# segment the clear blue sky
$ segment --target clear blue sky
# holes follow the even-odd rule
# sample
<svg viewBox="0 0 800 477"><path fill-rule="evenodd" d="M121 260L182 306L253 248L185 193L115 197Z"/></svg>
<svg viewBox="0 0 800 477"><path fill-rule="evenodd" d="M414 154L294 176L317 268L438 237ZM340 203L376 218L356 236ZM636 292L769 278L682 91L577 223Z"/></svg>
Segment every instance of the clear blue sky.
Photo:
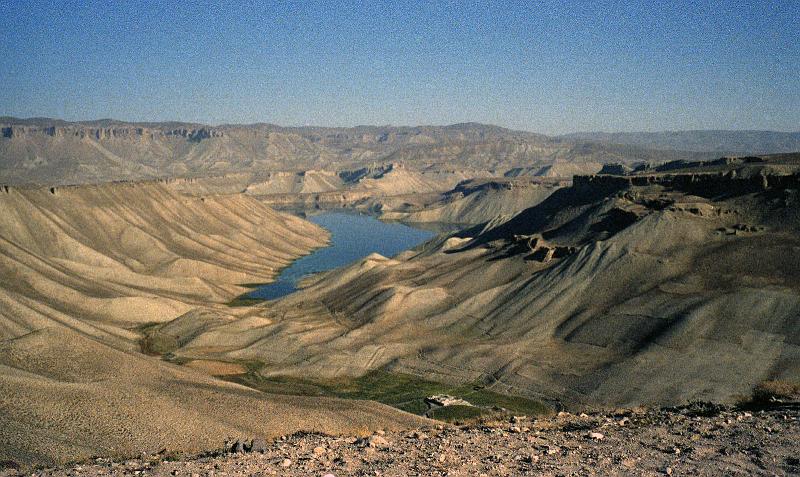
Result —
<svg viewBox="0 0 800 477"><path fill-rule="evenodd" d="M591 2L571 1L356 2L314 1L193 3L189 2L0 0L0 115L56 117L66 119L180 120L213 123L271 122L285 125L440 124L475 121L546 133L593 130L738 129L800 130L800 1L674 1Z"/></svg>

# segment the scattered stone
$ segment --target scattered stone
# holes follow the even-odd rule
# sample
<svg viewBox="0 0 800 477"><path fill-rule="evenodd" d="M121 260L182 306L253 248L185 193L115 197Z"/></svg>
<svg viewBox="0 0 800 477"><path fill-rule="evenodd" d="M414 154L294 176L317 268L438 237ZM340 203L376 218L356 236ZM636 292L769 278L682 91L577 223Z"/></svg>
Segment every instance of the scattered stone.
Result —
<svg viewBox="0 0 800 477"><path fill-rule="evenodd" d="M605 438L604 434L597 432L589 432L587 435L590 439L597 440L597 441L602 440Z"/></svg>
<svg viewBox="0 0 800 477"><path fill-rule="evenodd" d="M521 420L476 426L446 427L440 432L435 430L387 431L358 440L310 433L296 434L274 442L261 439L226 441L227 453L165 462L166 454L146 454L136 459L118 462L108 459L94 459L62 469L36 470L36 477L71 477L108 475L214 477L245 475L317 476L372 475L615 475L620 473L634 475L728 475L734 467L741 475L800 475L800 426L792 425L800 415L800 407L790 406L753 412L749 418L736 419L745 413L739 410L726 410L714 415L719 409L703 405L691 409L678 407L660 410L641 410L589 415L588 419L579 415L539 418L534 432L526 433ZM31 476L5 462L0 461L0 477ZM249 452L229 453L236 443L242 444ZM627 416L635 425L617 425ZM730 418L732 422L720 428Z"/></svg>
<svg viewBox="0 0 800 477"><path fill-rule="evenodd" d="M467 406L472 406L472 404L467 401L463 399L448 395L440 394L442 395L436 395L430 396L425 398L425 402L430 405L438 406L443 407L456 405Z"/></svg>
<svg viewBox="0 0 800 477"><path fill-rule="evenodd" d="M265 439L261 438L254 438L252 442L251 449L252 452L265 453L267 449L267 443Z"/></svg>
<svg viewBox="0 0 800 477"><path fill-rule="evenodd" d="M365 440L366 446L372 448L389 448L390 446L389 442L383 437L379 435L374 435Z"/></svg>
<svg viewBox="0 0 800 477"><path fill-rule="evenodd" d="M321 446L318 446L313 449L313 453L316 457L320 457L326 454L327 453L327 449L326 448Z"/></svg>

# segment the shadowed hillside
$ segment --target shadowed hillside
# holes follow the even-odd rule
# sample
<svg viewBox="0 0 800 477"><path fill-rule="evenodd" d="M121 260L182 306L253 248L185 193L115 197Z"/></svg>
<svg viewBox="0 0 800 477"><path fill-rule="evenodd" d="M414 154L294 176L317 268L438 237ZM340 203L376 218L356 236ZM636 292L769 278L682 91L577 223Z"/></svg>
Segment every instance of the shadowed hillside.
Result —
<svg viewBox="0 0 800 477"><path fill-rule="evenodd" d="M308 280L306 290L256 308L259 316L274 323L229 341L229 347L211 352L208 346L225 342L235 324L205 326L175 353L186 358L250 359L262 362L261 375L314 377L359 376L374 368L409 373L440 382L481 382L496 391L541 398L555 398L574 405L671 404L697 399L731 402L749 395L753 386L766 379L800 379L798 331L800 311L800 240L799 169L796 155L756 160L727 160L626 176L609 175L577 177L572 187L558 190L541 203L498 225L489 223L392 259L374 255L351 266Z"/></svg>

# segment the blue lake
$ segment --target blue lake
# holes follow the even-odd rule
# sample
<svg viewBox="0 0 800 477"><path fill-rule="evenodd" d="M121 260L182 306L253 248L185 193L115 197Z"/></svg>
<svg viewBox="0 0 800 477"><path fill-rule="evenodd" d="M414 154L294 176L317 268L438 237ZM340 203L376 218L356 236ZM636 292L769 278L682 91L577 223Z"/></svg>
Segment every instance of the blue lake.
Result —
<svg viewBox="0 0 800 477"><path fill-rule="evenodd" d="M375 253L390 257L415 246L433 237L435 233L410 227L399 223L385 223L370 216L336 212L332 212L307 217L307 219L327 229L331 234L329 246L317 250L312 253L297 260L282 271L275 282L258 287L247 295L248 297L270 300L279 298L297 290L296 286L298 281L305 276L343 266Z"/></svg>

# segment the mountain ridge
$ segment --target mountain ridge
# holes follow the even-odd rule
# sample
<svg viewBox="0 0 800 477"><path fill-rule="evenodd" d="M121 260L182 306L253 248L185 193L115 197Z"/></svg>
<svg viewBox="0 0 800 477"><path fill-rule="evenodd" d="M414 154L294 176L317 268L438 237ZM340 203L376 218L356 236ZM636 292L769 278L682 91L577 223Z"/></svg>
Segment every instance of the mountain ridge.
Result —
<svg viewBox="0 0 800 477"><path fill-rule="evenodd" d="M350 170L396 162L421 172L455 168L483 171L491 175L502 175L514 169L544 170L549 175L598 172L604 164L614 162L631 163L712 158L711 154L653 150L635 146L576 141L475 123L462 123L446 126L393 127L363 126L353 128L283 127L269 124L210 126L192 123L129 123L110 120L71 122L42 118L20 119L5 117L0 119L0 183L11 185L23 183L54 185L168 177L195 177L254 171Z"/></svg>
<svg viewBox="0 0 800 477"><path fill-rule="evenodd" d="M795 152L800 150L800 131L782 131L749 129L745 130L733 130L715 129L713 130L671 130L648 132L577 132L558 136L570 140L584 140L640 146L668 150L699 151L726 154L762 154Z"/></svg>

